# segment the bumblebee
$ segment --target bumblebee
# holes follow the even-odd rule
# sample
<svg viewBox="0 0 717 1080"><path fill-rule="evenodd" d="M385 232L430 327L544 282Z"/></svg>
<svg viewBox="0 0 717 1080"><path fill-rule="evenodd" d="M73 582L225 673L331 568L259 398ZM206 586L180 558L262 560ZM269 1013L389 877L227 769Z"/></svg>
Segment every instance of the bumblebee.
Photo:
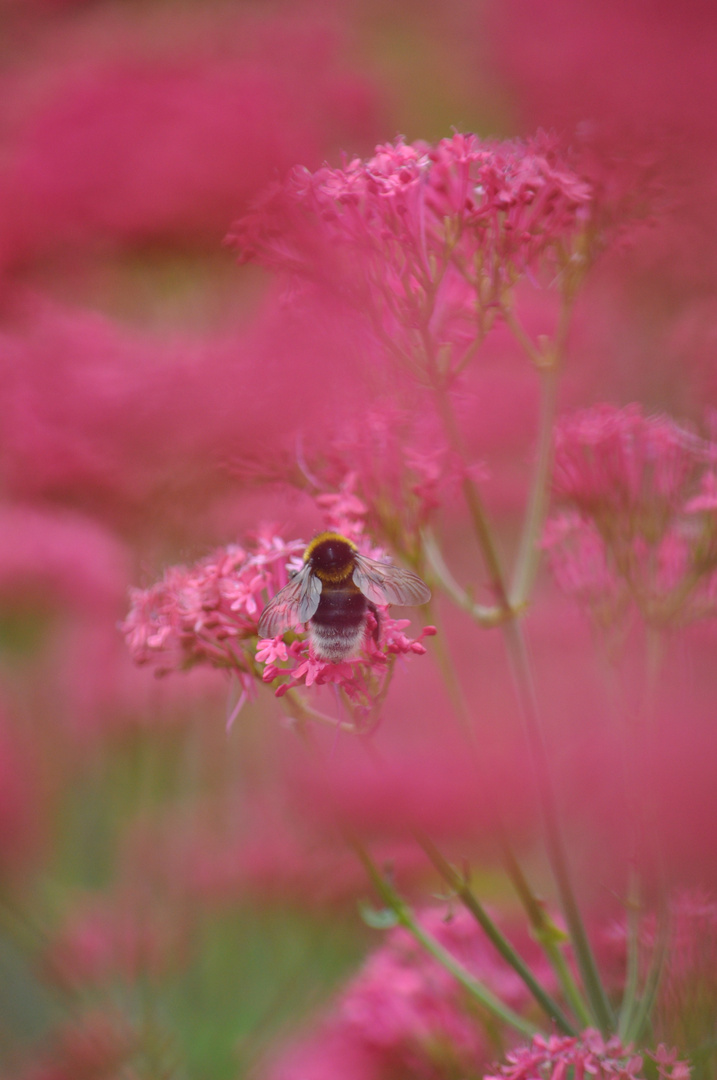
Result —
<svg viewBox="0 0 717 1080"><path fill-rule="evenodd" d="M318 659L331 663L337 663L356 655L366 632L368 611L372 611L378 624L377 604L416 605L425 603L431 598L430 590L415 573L362 555L352 541L336 532L323 532L311 541L304 552L302 569L269 602L262 613L258 630L260 637L275 637L289 629L306 623L313 652Z"/></svg>

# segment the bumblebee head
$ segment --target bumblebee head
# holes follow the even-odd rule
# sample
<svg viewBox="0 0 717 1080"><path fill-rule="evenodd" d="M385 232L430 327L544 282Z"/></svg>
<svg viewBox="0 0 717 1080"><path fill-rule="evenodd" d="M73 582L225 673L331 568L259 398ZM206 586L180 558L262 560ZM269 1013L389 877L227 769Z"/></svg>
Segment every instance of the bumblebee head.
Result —
<svg viewBox="0 0 717 1080"><path fill-rule="evenodd" d="M355 553L358 549L354 543L340 534L333 532L324 532L315 537L307 547L303 557L305 563L309 563L313 572L320 578L324 580L339 580L347 576L353 570Z"/></svg>

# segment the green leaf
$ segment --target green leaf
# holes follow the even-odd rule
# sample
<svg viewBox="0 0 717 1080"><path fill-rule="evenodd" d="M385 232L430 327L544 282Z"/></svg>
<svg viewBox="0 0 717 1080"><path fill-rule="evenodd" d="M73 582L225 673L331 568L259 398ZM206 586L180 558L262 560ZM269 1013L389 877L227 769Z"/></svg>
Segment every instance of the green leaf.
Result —
<svg viewBox="0 0 717 1080"><path fill-rule="evenodd" d="M392 909L388 908L376 909L366 901L359 901L358 905L360 915L364 922L370 927L374 929L384 930L389 929L397 925L399 920L397 914Z"/></svg>

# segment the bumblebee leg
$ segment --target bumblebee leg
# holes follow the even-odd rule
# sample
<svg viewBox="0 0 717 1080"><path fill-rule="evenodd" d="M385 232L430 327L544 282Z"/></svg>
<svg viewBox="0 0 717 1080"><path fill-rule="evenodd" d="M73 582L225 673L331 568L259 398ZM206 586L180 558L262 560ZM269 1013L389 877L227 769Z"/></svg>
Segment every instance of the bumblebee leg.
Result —
<svg viewBox="0 0 717 1080"><path fill-rule="evenodd" d="M375 628L372 635L377 645L379 642L381 625L380 614L375 604L371 601L367 601L367 606L373 615L376 623Z"/></svg>

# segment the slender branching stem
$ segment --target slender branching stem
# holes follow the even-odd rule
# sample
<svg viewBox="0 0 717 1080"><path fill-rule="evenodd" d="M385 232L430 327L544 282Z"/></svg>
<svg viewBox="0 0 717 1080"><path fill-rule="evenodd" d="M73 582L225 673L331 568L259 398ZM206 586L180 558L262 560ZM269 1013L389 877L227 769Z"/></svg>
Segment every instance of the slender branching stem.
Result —
<svg viewBox="0 0 717 1080"><path fill-rule="evenodd" d="M421 834L416 834L417 841L437 870L478 923L501 956L520 977L552 1023L564 1034L572 1035L576 1034L576 1030L558 1003L543 987L508 940L503 934L475 895L466 879L444 858L442 854L429 838Z"/></svg>
<svg viewBox="0 0 717 1080"><path fill-rule="evenodd" d="M509 311L506 316L506 321L536 367L540 380L540 406L537 456L510 594L513 607L519 609L526 604L532 590L540 558L539 544L548 503L548 490L553 457L553 430L557 406L557 394L572 312L572 299L565 294L562 301L556 334L552 347L538 350Z"/></svg>
<svg viewBox="0 0 717 1080"><path fill-rule="evenodd" d="M475 603L469 595L461 587L452 575L446 564L439 547L431 531L427 529L422 532L422 538L425 558L433 574L444 590L457 606L468 613L476 622L485 627L492 627L500 624L507 617L505 612L502 608L488 606Z"/></svg>
<svg viewBox="0 0 717 1080"><path fill-rule="evenodd" d="M640 893L639 880L634 865L630 870L627 903L627 961L625 985L618 1021L618 1033L621 1039L625 1040L632 1023L638 1003L639 965L639 937Z"/></svg>
<svg viewBox="0 0 717 1080"><path fill-rule="evenodd" d="M544 358L538 346L536 346L516 316L510 304L505 304L501 306L500 312L506 324L517 341L521 346L536 367L541 367L544 362Z"/></svg>
<svg viewBox="0 0 717 1080"><path fill-rule="evenodd" d="M644 1028L648 1022L654 1006L665 963L669 941L669 921L666 901L663 901L658 918L657 935L650 964L642 994L625 1031L625 1041L630 1042L635 1042L640 1038Z"/></svg>
<svg viewBox="0 0 717 1080"><path fill-rule="evenodd" d="M479 545L483 555L492 589L498 605L507 615L502 624L516 689L536 773L548 856L584 986L596 1023L604 1034L612 1028L612 1011L600 978L572 885L550 774L541 721L521 625L510 604L499 557L478 490L469 477L464 478L463 491ZM465 449L447 393L438 389L436 393L436 401L450 445L466 460Z"/></svg>
<svg viewBox="0 0 717 1080"><path fill-rule="evenodd" d="M613 1027L612 1010L600 978L572 885L550 773L541 720L518 610L512 604L498 552L478 488L465 471L462 483L463 493L497 607L504 616L502 627L536 774L548 856L585 990L595 1021L603 1033L608 1033ZM509 325L544 376L537 465L527 512L516 576L514 593L523 607L535 574L538 556L537 547L545 511L551 458L552 428L556 402L558 359L564 349L570 313L570 300L566 297L563 302L559 327L552 351L537 349L507 308L506 315ZM435 357L429 354L428 371L435 376L434 389L435 401L449 444L465 464L468 460L465 445L457 423L448 391L438 378Z"/></svg>
<svg viewBox="0 0 717 1080"><path fill-rule="evenodd" d="M611 1030L613 1022L612 1011L600 978L572 885L549 769L549 763L522 628L515 619L504 624L504 632L525 727L535 768L546 840L547 851L584 987L596 1021L604 1035Z"/></svg>
<svg viewBox="0 0 717 1080"><path fill-rule="evenodd" d="M510 591L512 607L519 609L525 606L532 590L540 559L540 541L548 504L548 489L553 457L553 427L557 405L558 372L557 364L540 370L540 421L536 465Z"/></svg>
<svg viewBox="0 0 717 1080"><path fill-rule="evenodd" d="M563 941L568 939L555 925L546 912L544 903L535 895L516 858L504 832L501 836L501 844L506 871L525 910L531 925L534 936L542 948L556 975L566 1000L582 1027L590 1027L594 1022L593 1017L575 980L562 948Z"/></svg>
<svg viewBox="0 0 717 1080"><path fill-rule="evenodd" d="M439 617L433 600L428 604L427 618L435 625L438 632L433 640L431 653L439 669L451 703L465 736L472 755L477 762L480 751L475 724L464 693L450 650L446 645L445 636L442 631Z"/></svg>
<svg viewBox="0 0 717 1080"><path fill-rule="evenodd" d="M659 846L653 853L660 891L657 935L650 964L641 994L639 993L640 927L640 880L634 860L631 866L628 893L628 944L626 985L620 1012L618 1032L624 1041L637 1040L649 1020L663 971L669 936L669 922L667 900L667 889ZM644 761L645 753L650 754L650 738L654 728L655 712L659 695L659 683L664 641L660 629L648 625L646 629L645 650L645 686L642 706L629 730L632 742L630 764L634 770ZM647 838L657 836L657 830L652 827L656 808L650 799L647 805L631 797L631 816L636 834L635 847L640 837L643 847Z"/></svg>
<svg viewBox="0 0 717 1080"><path fill-rule="evenodd" d="M353 835L346 839L357 854L383 903L392 911L398 924L404 927L438 963L453 975L459 983L490 1015L513 1028L523 1036L531 1037L538 1032L536 1026L517 1013L504 1003L487 987L475 977L417 921L410 908L403 900L394 887L376 865L362 843Z"/></svg>
<svg viewBox="0 0 717 1080"><path fill-rule="evenodd" d="M473 527L486 567L490 585L498 607L501 612L510 613L510 608L508 595L498 553L478 489L471 477L464 471L462 489ZM435 393L436 405L450 445L466 466L468 457L466 448L455 417L448 392L442 388L436 388Z"/></svg>

